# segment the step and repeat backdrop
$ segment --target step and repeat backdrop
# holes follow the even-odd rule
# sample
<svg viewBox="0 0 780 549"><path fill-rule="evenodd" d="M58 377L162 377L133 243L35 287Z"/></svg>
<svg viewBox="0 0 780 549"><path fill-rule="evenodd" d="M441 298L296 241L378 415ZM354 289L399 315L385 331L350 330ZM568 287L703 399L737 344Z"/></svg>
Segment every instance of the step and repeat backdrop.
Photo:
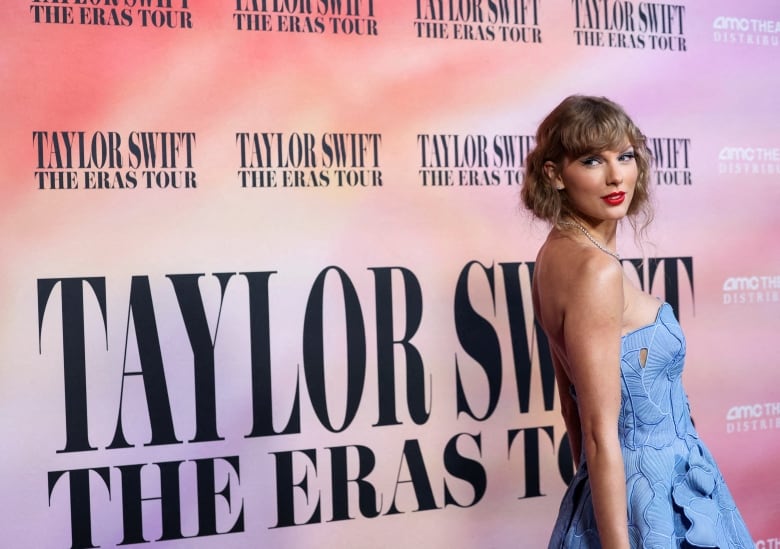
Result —
<svg viewBox="0 0 780 549"><path fill-rule="evenodd" d="M572 468L546 344L534 323L529 295L535 255L547 232L518 206L524 157L533 146L535 129L547 112L572 92L607 96L622 104L648 136L655 163L652 184L655 219L646 238L638 242L628 224L621 228L619 247L625 270L637 285L672 304L687 334L689 351L684 378L697 427L719 462L760 549L780 548L780 381L777 342L780 313L780 145L777 91L780 87L780 8L775 0L392 0L13 0L0 6L1 171L0 424L3 450L0 519L4 547L83 548L151 543L174 548L319 547L544 548Z"/></svg>

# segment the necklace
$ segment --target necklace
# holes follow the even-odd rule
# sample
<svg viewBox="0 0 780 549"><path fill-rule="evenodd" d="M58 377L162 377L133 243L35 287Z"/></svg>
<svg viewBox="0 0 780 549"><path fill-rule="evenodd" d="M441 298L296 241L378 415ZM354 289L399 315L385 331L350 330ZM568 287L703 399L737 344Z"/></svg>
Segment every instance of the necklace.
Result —
<svg viewBox="0 0 780 549"><path fill-rule="evenodd" d="M577 222L561 221L560 224L561 225L578 228L597 248L618 260L620 263L621 259L619 254L610 250L605 246L603 245L597 240L591 234L584 226Z"/></svg>

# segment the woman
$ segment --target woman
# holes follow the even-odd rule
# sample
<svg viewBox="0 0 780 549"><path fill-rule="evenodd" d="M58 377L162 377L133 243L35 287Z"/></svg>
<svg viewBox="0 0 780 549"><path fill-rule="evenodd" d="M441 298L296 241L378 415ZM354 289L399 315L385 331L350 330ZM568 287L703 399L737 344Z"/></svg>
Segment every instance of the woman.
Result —
<svg viewBox="0 0 780 549"><path fill-rule="evenodd" d="M538 129L535 148L527 157L522 199L525 206L553 226L538 255L533 280L534 309L550 343L563 416L578 469L564 497L549 547L626 548L712 547L753 548L752 540L716 465L695 431L681 382L685 341L671 308L636 288L623 274L619 255L615 252L617 223L627 217L636 231L637 220L649 222L648 194L650 157L642 134L620 106L605 98L574 96L567 98L547 116Z"/></svg>

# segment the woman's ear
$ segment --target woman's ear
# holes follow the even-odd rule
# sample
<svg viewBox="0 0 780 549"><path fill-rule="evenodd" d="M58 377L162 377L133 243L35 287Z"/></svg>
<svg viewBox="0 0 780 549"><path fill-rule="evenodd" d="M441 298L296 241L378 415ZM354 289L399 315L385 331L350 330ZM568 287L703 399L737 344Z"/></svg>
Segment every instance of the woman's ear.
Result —
<svg viewBox="0 0 780 549"><path fill-rule="evenodd" d="M546 161L543 167L548 180L549 180L554 189L559 191L564 190L565 187L562 179L559 174L558 169L555 163L551 161Z"/></svg>

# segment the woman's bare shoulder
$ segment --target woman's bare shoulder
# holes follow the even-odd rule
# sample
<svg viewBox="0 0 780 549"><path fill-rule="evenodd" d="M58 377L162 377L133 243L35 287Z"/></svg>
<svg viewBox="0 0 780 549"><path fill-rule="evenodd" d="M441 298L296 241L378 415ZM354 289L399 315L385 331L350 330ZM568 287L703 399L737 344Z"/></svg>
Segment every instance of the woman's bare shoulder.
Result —
<svg viewBox="0 0 780 549"><path fill-rule="evenodd" d="M540 249L537 259L537 270L544 275L542 280L556 286L555 290L564 291L572 290L577 291L591 287L602 290L605 285L609 287L622 287L623 273L621 264L614 258L598 248L575 241L569 238L551 235Z"/></svg>
<svg viewBox="0 0 780 549"><path fill-rule="evenodd" d="M537 259L538 263L534 273L534 300L537 317L548 335L558 341L565 320L592 314L613 316L622 312L623 302L623 273L621 264L612 257L595 247L582 244L571 238L548 238L541 250Z"/></svg>

